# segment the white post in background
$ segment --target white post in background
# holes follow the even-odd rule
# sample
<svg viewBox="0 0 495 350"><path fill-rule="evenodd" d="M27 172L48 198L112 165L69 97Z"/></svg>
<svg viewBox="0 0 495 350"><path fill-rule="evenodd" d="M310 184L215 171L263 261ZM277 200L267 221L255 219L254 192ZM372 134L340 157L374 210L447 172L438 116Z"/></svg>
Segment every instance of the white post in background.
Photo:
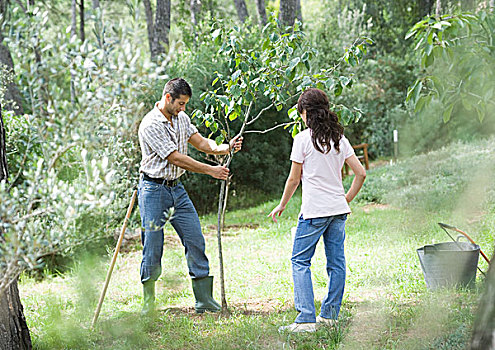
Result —
<svg viewBox="0 0 495 350"><path fill-rule="evenodd" d="M398 130L393 130L393 135L394 149L394 153L393 157L394 163L397 161L398 155Z"/></svg>

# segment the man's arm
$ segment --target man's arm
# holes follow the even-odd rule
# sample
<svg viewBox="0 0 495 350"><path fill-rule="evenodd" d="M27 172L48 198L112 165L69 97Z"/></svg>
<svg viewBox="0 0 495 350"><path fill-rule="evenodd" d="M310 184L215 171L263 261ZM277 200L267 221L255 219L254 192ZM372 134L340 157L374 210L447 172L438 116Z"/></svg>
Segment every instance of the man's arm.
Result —
<svg viewBox="0 0 495 350"><path fill-rule="evenodd" d="M236 152L241 149L243 137L237 137L231 140L229 144L225 144L217 145L215 141L204 137L200 133L195 133L189 138L188 142L192 144L198 150L207 154L212 154L216 155L223 154L228 154L233 147Z"/></svg>
<svg viewBox="0 0 495 350"><path fill-rule="evenodd" d="M227 180L229 173L229 169L223 166L213 166L203 163L199 162L188 156L180 153L178 151L174 151L165 159L172 164L189 171L206 174L218 179L223 180Z"/></svg>

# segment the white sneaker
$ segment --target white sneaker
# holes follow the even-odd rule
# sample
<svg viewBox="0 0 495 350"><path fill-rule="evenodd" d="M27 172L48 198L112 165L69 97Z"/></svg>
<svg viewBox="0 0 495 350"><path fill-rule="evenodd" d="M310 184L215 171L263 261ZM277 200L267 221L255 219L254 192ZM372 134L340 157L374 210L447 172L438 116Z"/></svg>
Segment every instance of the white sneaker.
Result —
<svg viewBox="0 0 495 350"><path fill-rule="evenodd" d="M318 326L328 326L330 327L336 325L337 321L338 320L332 319L330 319L319 316L317 316L316 321L316 322Z"/></svg>
<svg viewBox="0 0 495 350"><path fill-rule="evenodd" d="M315 332L316 330L316 323L293 323L287 326L283 326L279 327L278 331L281 333L284 332L296 333L307 332Z"/></svg>

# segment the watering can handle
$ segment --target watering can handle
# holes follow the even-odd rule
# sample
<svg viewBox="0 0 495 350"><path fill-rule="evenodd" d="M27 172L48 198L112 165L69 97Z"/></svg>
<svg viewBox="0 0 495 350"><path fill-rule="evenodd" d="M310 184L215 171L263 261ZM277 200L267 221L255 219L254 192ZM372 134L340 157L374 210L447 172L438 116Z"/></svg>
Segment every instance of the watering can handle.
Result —
<svg viewBox="0 0 495 350"><path fill-rule="evenodd" d="M424 253L426 254L430 253L438 251L437 250L437 248L433 245L425 245L423 248Z"/></svg>
<svg viewBox="0 0 495 350"><path fill-rule="evenodd" d="M442 223L438 223L439 226L443 228L454 230L456 230L456 227Z"/></svg>
<svg viewBox="0 0 495 350"><path fill-rule="evenodd" d="M442 223L438 223L438 224L449 236L454 242L456 242L446 229L449 229L455 231L459 233L460 233L473 244L476 245L475 241L466 233L453 226ZM483 251L480 248L480 253L486 261L489 265L490 263L490 261Z"/></svg>

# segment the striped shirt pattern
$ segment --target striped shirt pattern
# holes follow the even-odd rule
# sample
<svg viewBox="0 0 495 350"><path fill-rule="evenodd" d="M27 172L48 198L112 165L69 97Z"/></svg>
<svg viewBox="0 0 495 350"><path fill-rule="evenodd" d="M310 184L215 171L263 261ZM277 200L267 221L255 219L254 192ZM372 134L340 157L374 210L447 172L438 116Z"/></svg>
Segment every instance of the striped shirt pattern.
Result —
<svg viewBox="0 0 495 350"><path fill-rule="evenodd" d="M140 165L140 172L144 173L153 178L162 178L168 180L173 180L179 178L185 171L185 170L168 162L166 158L174 151L187 155L187 144L189 139L193 134L198 132L197 128L191 123L189 116L185 113L181 112L176 116L172 116L172 120L173 126L156 106L142 120L138 130L139 141L142 153L142 159Z"/></svg>

